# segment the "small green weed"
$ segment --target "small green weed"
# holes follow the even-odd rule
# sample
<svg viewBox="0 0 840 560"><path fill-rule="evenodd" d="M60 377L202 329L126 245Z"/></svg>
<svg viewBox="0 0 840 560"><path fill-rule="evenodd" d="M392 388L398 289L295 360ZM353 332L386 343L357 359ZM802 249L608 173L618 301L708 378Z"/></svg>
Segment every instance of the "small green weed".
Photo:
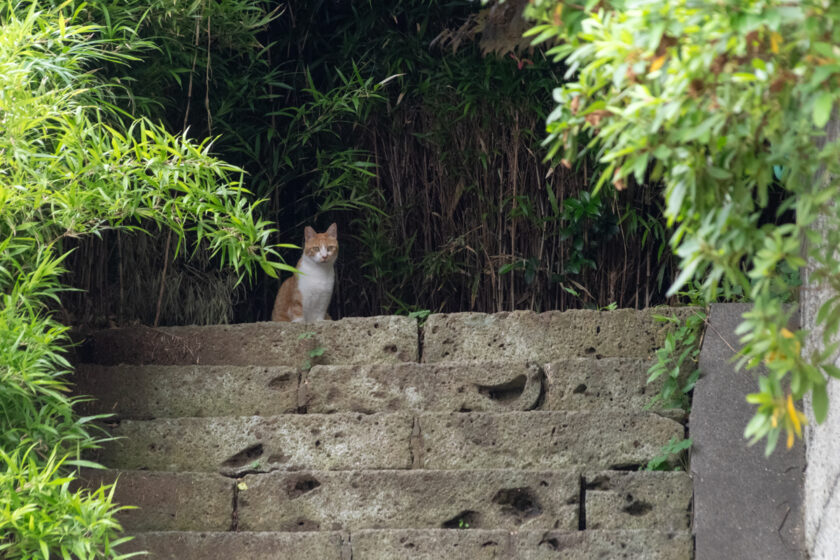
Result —
<svg viewBox="0 0 840 560"><path fill-rule="evenodd" d="M314 344L316 344L314 347L307 351L307 358L301 363L301 369L308 370L312 368L314 359L321 356L326 352L326 348L315 341ZM302 333L298 336L298 340L309 340L313 338L316 333L312 331L309 331Z"/></svg>
<svg viewBox="0 0 840 560"><path fill-rule="evenodd" d="M660 454L654 457L649 461L644 470L649 471L687 470L687 451L692 447L692 440L688 438L682 440L672 437L670 441L662 447Z"/></svg>
<svg viewBox="0 0 840 560"><path fill-rule="evenodd" d="M700 350L700 338L706 318L705 312L697 311L686 319L683 324L678 317L656 315L656 321L673 323L677 326L667 334L663 347L656 351L656 362L648 369L648 384L665 375L665 380L659 393L655 395L646 408L650 408L660 402L667 408L681 408L687 412L690 408L690 399L688 394L694 387L699 376L699 371L696 366L697 360ZM690 374L683 373L690 369Z"/></svg>
<svg viewBox="0 0 840 560"><path fill-rule="evenodd" d="M412 311L407 314L410 319L417 319L420 326L424 325L426 320L431 313L431 310L427 309L418 310Z"/></svg>

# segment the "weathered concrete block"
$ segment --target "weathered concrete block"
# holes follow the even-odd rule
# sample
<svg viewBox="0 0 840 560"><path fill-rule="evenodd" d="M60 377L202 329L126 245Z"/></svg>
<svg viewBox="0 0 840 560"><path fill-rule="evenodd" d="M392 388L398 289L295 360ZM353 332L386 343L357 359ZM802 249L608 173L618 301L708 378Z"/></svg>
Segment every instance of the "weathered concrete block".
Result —
<svg viewBox="0 0 840 560"><path fill-rule="evenodd" d="M689 531L670 532L647 530L629 530L615 531L588 530L575 532L564 532L558 531L544 532L524 531L513 536L515 556L510 557L519 560L590 560L595 559L616 560L620 559L645 560L690 560L692 556L692 543Z"/></svg>
<svg viewBox="0 0 840 560"><path fill-rule="evenodd" d="M203 473L173 473L167 472L86 470L82 472L81 485L94 489L104 484L116 483L114 502L127 506L136 506L137 509L128 509L118 512L117 517L126 531L193 531L198 530L221 531L229 530L232 524L234 481L215 474Z"/></svg>
<svg viewBox="0 0 840 560"><path fill-rule="evenodd" d="M274 415L297 412L298 371L288 367L225 366L106 366L82 364L75 371L76 393L95 396L96 400L82 405L86 413L116 413L119 418L147 419L156 417Z"/></svg>
<svg viewBox="0 0 840 560"><path fill-rule="evenodd" d="M512 555L510 531L501 530L483 530L470 527L469 530L414 529L394 530L364 530L352 532L352 544L353 560L483 560L515 560Z"/></svg>
<svg viewBox="0 0 840 560"><path fill-rule="evenodd" d="M419 464L430 469L512 468L527 469L553 469L586 466L590 468L619 468L644 464L659 453L662 446L672 438L683 439L683 428L678 422L650 413L630 413L602 410L591 411L484 413L460 414L423 414L419 416L421 439Z"/></svg>
<svg viewBox="0 0 840 560"><path fill-rule="evenodd" d="M245 476L246 490L239 489L237 509L240 529L253 531L352 530L371 528L457 528L467 525L473 529L526 529L578 528L580 478L578 472L498 471L423 471L280 472Z"/></svg>
<svg viewBox="0 0 840 560"><path fill-rule="evenodd" d="M492 314L472 313L438 314L430 315L424 327L423 362L486 360L532 360L542 363L573 357L650 357L664 340L669 325L654 320L653 316L659 314L687 317L694 308L665 308L660 309L601 311L580 310L540 312L518 311Z"/></svg>
<svg viewBox="0 0 840 560"><path fill-rule="evenodd" d="M763 366L747 372L735 369L736 353L742 348L735 330L742 319L742 313L752 310L752 304L711 304L709 316L709 325L699 358L702 374L694 390L690 424L693 443L691 469L694 484L693 523L696 560L717 560L721 558L736 558L746 560L801 560L809 557L804 536L803 507L803 471L807 463L803 446L797 445L791 450L778 449L770 456L765 456L763 444L749 446L743 435L745 427L755 413L755 406L745 401L745 396L757 390L757 377L767 373ZM794 331L798 328L792 323L789 328Z"/></svg>
<svg viewBox="0 0 840 560"><path fill-rule="evenodd" d="M640 358L605 358L598 360L590 358L570 358L547 363L544 368L547 380L546 410L590 410L596 408L608 408L624 410L644 410L661 388L664 380L661 376L649 385L646 383L651 360ZM669 410L669 414L684 416L683 411ZM651 409L662 413L662 406L656 406Z"/></svg>
<svg viewBox="0 0 840 560"><path fill-rule="evenodd" d="M656 529L668 531L689 530L692 494L692 485L690 477L684 472L626 472L610 471L585 476L586 485L585 497L586 529Z"/></svg>
<svg viewBox="0 0 840 560"><path fill-rule="evenodd" d="M301 367L308 361L319 364L349 364L394 363L418 360L417 324L415 320L399 316L382 316L310 323L281 323L273 322L225 325L152 328L146 327L132 327L98 331L90 337L80 352L80 359L84 362L111 365L120 363L174 365L247 365ZM309 351L323 348L323 354L312 359Z"/></svg>
<svg viewBox="0 0 840 560"><path fill-rule="evenodd" d="M350 366L316 366L302 378L300 406L305 406L308 412L325 413L352 411L365 413L403 410L454 411L495 411L528 410L536 406L542 390L543 372L539 366L522 362L466 362L433 364L409 363L394 365Z"/></svg>
<svg viewBox="0 0 840 560"><path fill-rule="evenodd" d="M228 474L257 471L314 469L335 470L366 468L398 469L411 467L411 455L409 444L413 423L412 417L404 414L338 414L334 415L289 415L269 417L237 417L161 419L146 421L124 421L111 432L122 439L107 445L100 453L100 463L119 468L176 471L216 471Z"/></svg>
<svg viewBox="0 0 840 560"><path fill-rule="evenodd" d="M148 551L150 555L141 557L155 560L344 560L342 553L343 540L347 537L335 532L291 533L205 532L151 532L137 535L133 540L119 547L121 553Z"/></svg>

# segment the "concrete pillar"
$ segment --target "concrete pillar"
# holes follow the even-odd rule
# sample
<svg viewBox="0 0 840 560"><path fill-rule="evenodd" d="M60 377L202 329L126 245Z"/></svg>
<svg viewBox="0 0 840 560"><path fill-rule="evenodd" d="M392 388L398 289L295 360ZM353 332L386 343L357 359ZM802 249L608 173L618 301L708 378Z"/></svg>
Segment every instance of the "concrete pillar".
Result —
<svg viewBox="0 0 840 560"><path fill-rule="evenodd" d="M833 379L828 382L829 408L828 417L823 424L817 426L808 398L806 408L809 419L809 425L806 431L805 511L806 541L812 560L835 560L840 550L840 382ZM815 329L815 317L821 303L829 297L830 291L809 283L807 273L801 299L802 309L801 313L803 325L813 328L805 346L805 351L808 356L812 349L822 347L821 333Z"/></svg>
<svg viewBox="0 0 840 560"><path fill-rule="evenodd" d="M835 560L840 552L840 381L832 379L828 382L829 408L828 417L823 424L817 426L810 405L810 397L806 402L806 412L809 418L809 425L806 431L805 511L806 541L812 560ZM805 356L810 355L812 350L823 348L822 333L816 329L816 315L820 307L833 293L827 286L816 284L811 275L816 266L810 258L805 268L801 296L801 324L811 330L805 345ZM828 141L840 138L840 119L835 115L829 123L826 131ZM822 215L813 227L818 230L826 231L826 219Z"/></svg>

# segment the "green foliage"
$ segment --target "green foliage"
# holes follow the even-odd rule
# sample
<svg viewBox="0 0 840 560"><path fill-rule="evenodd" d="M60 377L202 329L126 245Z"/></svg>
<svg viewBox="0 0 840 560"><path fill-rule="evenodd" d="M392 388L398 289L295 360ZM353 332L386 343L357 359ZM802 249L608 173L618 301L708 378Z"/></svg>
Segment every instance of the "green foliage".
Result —
<svg viewBox="0 0 840 560"><path fill-rule="evenodd" d="M664 376L664 381L659 392L646 407L651 407L660 402L667 408L681 408L687 412L690 408L689 392L694 388L700 373L696 366L700 350L700 338L705 328L706 314L702 311L696 311L683 322L677 317L657 315L653 316L657 321L671 323L674 327L667 333L663 346L656 351L656 360L649 369L647 383L650 383Z"/></svg>
<svg viewBox="0 0 840 560"><path fill-rule="evenodd" d="M576 162L572 169L543 162L538 134L553 87L561 77L541 52L486 54L480 43L495 30L470 31L486 18L475 1L405 0L385 3L305 3L281 6L256 0L215 3L161 0L95 1L84 7L85 18L102 23L105 34L131 42L140 60L102 64L101 74L126 86L114 92L114 104L197 138L214 134L212 153L248 171L250 190L267 201L258 208L259 217L274 223L279 239L299 239L303 225L337 221L342 235L342 257L337 264L341 287L351 298L337 294L333 316L367 315L418 307L445 310L559 309L617 303L622 307L661 304L674 270L669 252L654 254L664 243L660 208L649 192L588 194L594 159ZM264 320L278 285L268 276L226 298L236 278L197 258L189 262L164 254L166 234L142 241L105 234L103 241L84 241L66 263L75 286L91 293L62 299L74 321L151 322L148 301L156 301L164 258L169 260L162 301L162 323ZM197 310L200 300L213 303Z"/></svg>
<svg viewBox="0 0 840 560"><path fill-rule="evenodd" d="M112 516L115 512L126 508L112 504L113 487L101 487L95 490L71 489L74 475L63 476L67 463L66 458L57 458L55 448L45 459L37 458L35 446L19 448L8 454L0 449L0 454L5 468L0 473L0 495L4 496L4 506L0 510L0 550L3 559L61 558L70 559L127 558L134 555L118 555L113 548L129 539L114 537L122 529Z"/></svg>
<svg viewBox="0 0 840 560"><path fill-rule="evenodd" d="M418 310L412 311L408 313L408 317L411 318L417 319L420 326L424 325L426 320L431 313L431 310L425 309L421 309L423 310Z"/></svg>
<svg viewBox="0 0 840 560"><path fill-rule="evenodd" d="M118 89L96 77L99 65L134 61L130 44L108 38L100 26L84 22L81 13L41 8L38 2L0 6L0 65L5 77L0 83L0 113L4 124L0 139L0 346L0 454L5 472L0 478L0 552L4 558L116 558L117 525L109 488L92 491L70 489L76 476L68 467L93 465L81 459L79 454L102 441L90 422L96 417L76 418L72 409L79 399L69 397L66 375L71 368L62 351L69 344L65 328L51 314L65 288L61 281L67 239L100 235L108 229L140 230L142 225L169 229L176 235L176 251L190 252L184 241L188 236L205 247L220 263L239 269L242 278L259 270L272 276L289 267L279 261L266 220L261 220L240 181L242 171L211 156L209 142L194 142L143 119L134 119L114 105Z"/></svg>
<svg viewBox="0 0 840 560"><path fill-rule="evenodd" d="M321 356L326 352L326 347L322 346L319 341L315 339L316 333L313 331L307 331L298 335L298 340L305 341L313 341L307 345L309 346L306 352L306 358L301 364L300 368L304 370L308 370L312 368L316 358Z"/></svg>
<svg viewBox="0 0 840 560"><path fill-rule="evenodd" d="M565 63L570 81L554 90L557 106L547 119L549 152L573 160L587 153L605 165L596 183L596 190L610 183L619 191L634 183L662 183L665 196L664 216L674 231L671 241L682 270L670 288L673 295L691 278L700 278L705 298L713 301L720 291L738 287L756 306L739 331L745 345L743 362L752 367L764 363L769 371L752 401L762 403L746 434L766 436L769 453L784 428L790 445L801 431L800 413L787 404L812 392L818 422L825 418L825 382L834 375L835 345L818 355L802 356L798 350L806 332L783 335L788 313L775 295L792 291L790 272L804 265L801 242L807 239L807 254L817 266L810 281L840 289L840 263L835 254L840 238L835 200L840 196L840 142L823 131L838 97L836 81L840 75L840 58L833 46L840 42L840 5L813 1L794 3L772 0L737 2L650 1L564 2L537 0L527 10L539 24L531 30L535 42L551 41L548 54ZM837 331L840 298L825 302L817 318L828 342ZM772 201L778 215L768 217ZM825 220L823 228L815 228L818 218ZM795 211L795 220L783 215Z"/></svg>
<svg viewBox="0 0 840 560"><path fill-rule="evenodd" d="M690 438L679 440L675 437L672 437L667 444L664 445L660 453L649 461L644 470L649 471L658 471L687 470L687 453L690 449L693 443Z"/></svg>

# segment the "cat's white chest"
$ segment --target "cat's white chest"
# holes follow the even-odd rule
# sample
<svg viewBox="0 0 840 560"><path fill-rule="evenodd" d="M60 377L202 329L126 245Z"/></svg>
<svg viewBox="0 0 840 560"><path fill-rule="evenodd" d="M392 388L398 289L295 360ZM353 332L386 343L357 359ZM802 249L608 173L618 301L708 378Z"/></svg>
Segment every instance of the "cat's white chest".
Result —
<svg viewBox="0 0 840 560"><path fill-rule="evenodd" d="M333 263L321 264L316 263L304 258L299 265L298 288L302 296L303 320L307 322L324 320L329 306L334 286L335 276Z"/></svg>

